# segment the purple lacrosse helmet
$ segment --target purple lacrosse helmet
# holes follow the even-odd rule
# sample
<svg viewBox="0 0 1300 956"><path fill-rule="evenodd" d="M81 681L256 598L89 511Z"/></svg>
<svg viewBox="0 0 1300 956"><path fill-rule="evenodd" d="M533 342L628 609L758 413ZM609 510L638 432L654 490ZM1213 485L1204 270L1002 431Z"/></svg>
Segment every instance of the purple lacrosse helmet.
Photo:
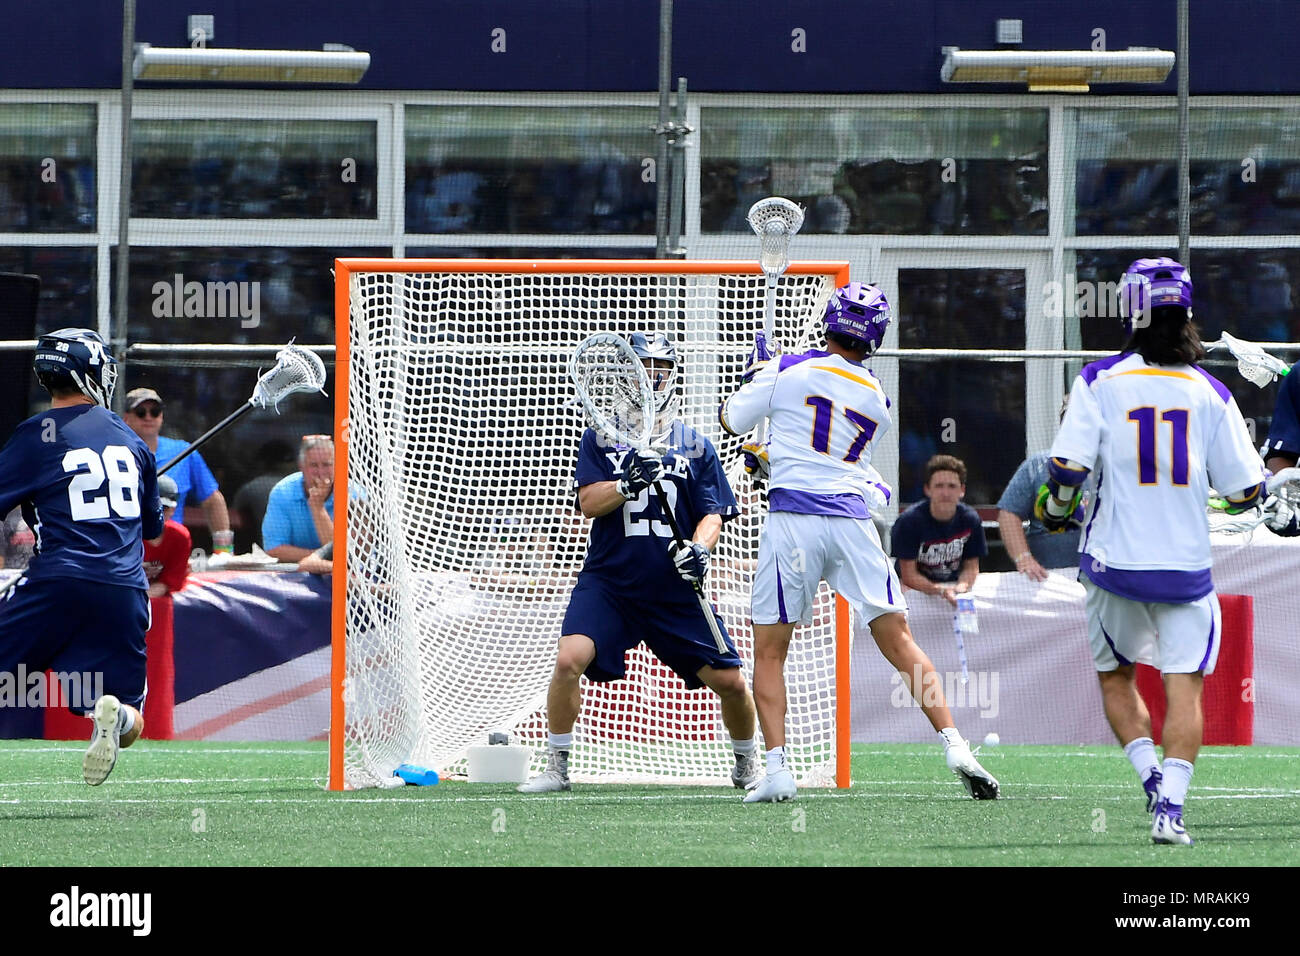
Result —
<svg viewBox="0 0 1300 956"><path fill-rule="evenodd" d="M1131 335L1135 326L1149 324L1150 309L1166 306L1185 308L1190 320L1193 294L1193 286L1188 269L1176 260L1166 257L1138 259L1129 266L1121 279L1119 295L1119 309L1125 333ZM1137 317L1146 317L1146 322L1134 322Z"/></svg>
<svg viewBox="0 0 1300 956"><path fill-rule="evenodd" d="M851 282L832 294L827 304L824 317L827 334L837 333L861 343L868 355L872 354L883 342L884 336L892 317L889 305L882 291L875 286L859 282Z"/></svg>

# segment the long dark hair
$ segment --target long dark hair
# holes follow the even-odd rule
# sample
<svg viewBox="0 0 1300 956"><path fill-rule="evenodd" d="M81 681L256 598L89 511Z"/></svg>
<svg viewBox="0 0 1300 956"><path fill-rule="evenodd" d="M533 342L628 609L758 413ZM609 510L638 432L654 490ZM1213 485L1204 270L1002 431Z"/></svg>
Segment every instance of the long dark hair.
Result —
<svg viewBox="0 0 1300 956"><path fill-rule="evenodd" d="M1160 365L1195 364L1207 355L1200 338L1198 328L1188 316L1188 310L1180 306L1156 306L1150 310L1150 322L1140 327L1135 327L1123 350L1127 352L1137 352L1150 364Z"/></svg>

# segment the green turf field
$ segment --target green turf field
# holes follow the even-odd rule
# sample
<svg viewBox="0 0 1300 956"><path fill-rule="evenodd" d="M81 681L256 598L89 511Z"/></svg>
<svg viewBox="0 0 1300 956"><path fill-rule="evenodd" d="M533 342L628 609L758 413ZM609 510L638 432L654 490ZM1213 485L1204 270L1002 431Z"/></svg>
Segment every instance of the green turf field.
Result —
<svg viewBox="0 0 1300 956"><path fill-rule="evenodd" d="M1152 847L1140 791L1118 748L1002 747L982 753L983 764L1002 781L1004 800L972 802L945 767L938 747L856 745L851 791L803 791L793 804L743 806L735 789L657 786L580 786L571 794L524 797L505 786L445 782L435 787L333 794L322 790L326 756L323 744L217 744L144 742L125 751L108 782L94 790L80 781L81 746L61 742L1 741L0 751L0 865L526 865L960 865L1294 866L1300 838L1300 748L1206 748L1198 762L1186 824L1198 843L1194 848Z"/></svg>

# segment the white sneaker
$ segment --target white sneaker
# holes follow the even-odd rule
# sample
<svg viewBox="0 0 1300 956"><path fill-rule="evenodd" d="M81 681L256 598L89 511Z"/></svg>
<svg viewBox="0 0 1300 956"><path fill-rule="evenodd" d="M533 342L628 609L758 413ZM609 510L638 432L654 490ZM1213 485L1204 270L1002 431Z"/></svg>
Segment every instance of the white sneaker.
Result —
<svg viewBox="0 0 1300 956"><path fill-rule="evenodd" d="M788 769L782 769L774 773L770 773L753 789L745 796L743 802L747 804L761 802L781 802L795 799L797 792L796 784L791 773Z"/></svg>
<svg viewBox="0 0 1300 956"><path fill-rule="evenodd" d="M90 744L83 759L83 778L88 785L97 786L103 783L114 768L119 749L122 706L117 698L111 695L103 695L96 701L93 717L93 732Z"/></svg>
<svg viewBox="0 0 1300 956"><path fill-rule="evenodd" d="M749 754L735 754L735 762L731 771L731 777L733 784L736 788L748 791L758 786L763 776L763 771L757 751Z"/></svg>
<svg viewBox="0 0 1300 956"><path fill-rule="evenodd" d="M1156 807L1152 830L1152 839L1155 844L1174 845L1194 845L1194 841L1184 828L1181 806L1176 808L1165 799L1161 799Z"/></svg>
<svg viewBox="0 0 1300 956"><path fill-rule="evenodd" d="M568 774L569 751L550 750L547 769L516 788L519 793L538 793L570 791L571 785Z"/></svg>
<svg viewBox="0 0 1300 956"><path fill-rule="evenodd" d="M976 800L990 800L998 798L1000 790L998 781L977 762L967 742L946 747L945 756L947 765L961 780L969 795Z"/></svg>

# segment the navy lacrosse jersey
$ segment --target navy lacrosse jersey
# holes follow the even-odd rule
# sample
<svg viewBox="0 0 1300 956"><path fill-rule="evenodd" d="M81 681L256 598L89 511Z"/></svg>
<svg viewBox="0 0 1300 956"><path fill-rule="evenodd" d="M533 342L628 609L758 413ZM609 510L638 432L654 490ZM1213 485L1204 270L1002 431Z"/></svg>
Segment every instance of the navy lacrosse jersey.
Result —
<svg viewBox="0 0 1300 956"><path fill-rule="evenodd" d="M924 500L913 505L898 517L891 532L891 554L899 560L916 560L918 571L929 580L938 583L956 582L959 578L962 564L966 559L987 556L987 546L980 517L975 509L959 502L953 518L946 522L940 522L930 513L930 501Z"/></svg>
<svg viewBox="0 0 1300 956"><path fill-rule="evenodd" d="M1265 450L1265 459L1278 455L1300 457L1300 370L1299 361L1282 380Z"/></svg>
<svg viewBox="0 0 1300 956"><path fill-rule="evenodd" d="M21 423L0 453L0 515L21 503L25 520L36 536L36 550L25 576L31 581L68 578L143 589L148 586L143 566L143 539L157 537L163 530L162 508L158 497L154 457L146 445L116 414L97 405L81 404L47 410Z"/></svg>
<svg viewBox="0 0 1300 956"><path fill-rule="evenodd" d="M673 537L654 487L648 488L616 510L593 520L584 572L595 574L617 586L619 594L633 600L649 601L685 590L686 597L693 599L692 587L679 576L667 550ZM669 450L663 455L664 473L660 482L684 538L690 541L699 522L708 514L718 514L725 523L740 514L717 454L709 439L677 421L670 432ZM588 429L582 437L573 488L622 477L621 465L630 448L604 443L593 429Z"/></svg>

